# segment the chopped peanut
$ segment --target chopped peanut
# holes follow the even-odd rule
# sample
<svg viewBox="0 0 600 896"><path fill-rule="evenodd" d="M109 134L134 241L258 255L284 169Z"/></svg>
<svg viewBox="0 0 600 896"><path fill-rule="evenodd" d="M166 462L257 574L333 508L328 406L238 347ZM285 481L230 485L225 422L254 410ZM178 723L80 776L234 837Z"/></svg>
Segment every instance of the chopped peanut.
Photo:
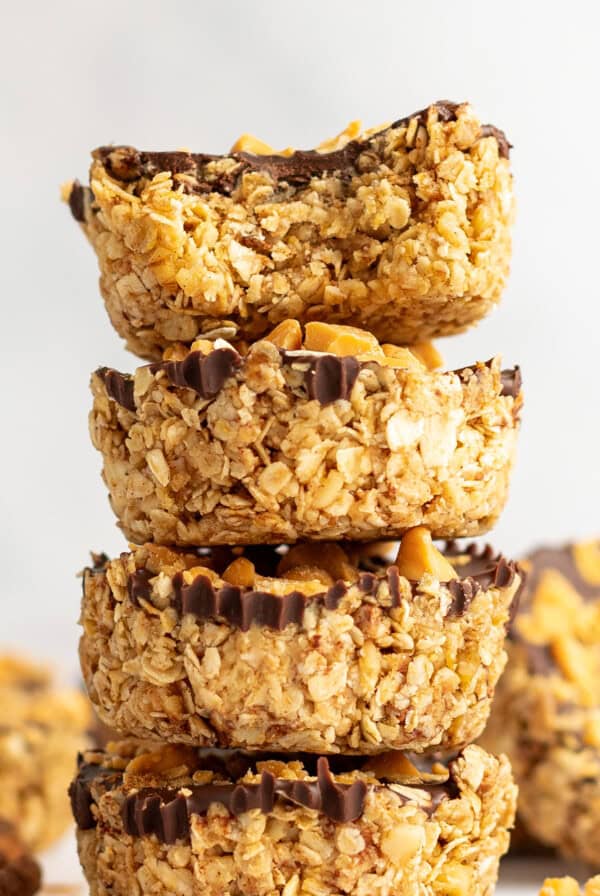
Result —
<svg viewBox="0 0 600 896"><path fill-rule="evenodd" d="M128 763L126 771L129 777L145 775L151 775L159 778L173 773L182 774L195 768L198 762L197 752L194 748L182 745L169 744L151 752L145 752L134 758Z"/></svg>
<svg viewBox="0 0 600 896"><path fill-rule="evenodd" d="M209 340L200 338L194 341L190 347L190 351L198 351L204 354L209 354L213 351L215 346L213 342Z"/></svg>
<svg viewBox="0 0 600 896"><path fill-rule="evenodd" d="M270 342L281 348L291 350L299 350L302 346L302 328L299 322L293 319L288 319L283 321L270 332L265 338Z"/></svg>
<svg viewBox="0 0 600 896"><path fill-rule="evenodd" d="M571 630L574 622L582 608L582 599L568 580L557 570L548 567L542 574L532 599L531 612L517 617L517 630L532 643L538 645L550 643L554 637L563 635L566 628Z"/></svg>
<svg viewBox="0 0 600 896"><path fill-rule="evenodd" d="M433 544L430 532L426 527L418 526L407 531L402 538L396 561L400 574L411 580L418 581L426 574L430 574L442 582L458 578L458 574L454 568L444 556Z"/></svg>
<svg viewBox="0 0 600 896"><path fill-rule="evenodd" d="M316 566L300 565L291 568L286 571L286 578L293 581L319 581L326 587L333 585L334 581L331 575L323 569Z"/></svg>
<svg viewBox="0 0 600 896"><path fill-rule="evenodd" d="M389 366L406 369L422 369L424 365L420 358L413 353L412 349L389 344L385 344L381 346L385 356L384 363Z"/></svg>
<svg viewBox="0 0 600 896"><path fill-rule="evenodd" d="M573 546L573 554L576 565L580 574L585 581L594 586L600 586L600 542L596 541L590 541L577 544Z"/></svg>
<svg viewBox="0 0 600 896"><path fill-rule="evenodd" d="M284 596L295 590L301 591L305 595L323 594L324 589L324 583L319 579L295 580L286 578L273 578L257 576L255 582L255 589L279 596ZM303 581L301 587L298 587L299 581Z"/></svg>
<svg viewBox="0 0 600 896"><path fill-rule="evenodd" d="M253 563L244 557L238 557L226 568L222 575L222 579L229 584L243 588L249 588L253 587L256 575L256 571Z"/></svg>
<svg viewBox="0 0 600 896"><path fill-rule="evenodd" d="M392 751L371 757L363 768L364 771L370 772L380 779L413 785L427 783L442 783L449 779L449 772L442 765L440 774L423 772L414 765L402 751Z"/></svg>
<svg viewBox="0 0 600 896"><path fill-rule="evenodd" d="M198 566L192 567L184 571L183 576L186 584L191 584L197 577L204 576L210 580L213 584L217 584L219 579L218 575L211 569L207 567L198 565Z"/></svg>
<svg viewBox="0 0 600 896"><path fill-rule="evenodd" d="M580 896L580 890L578 882L574 879L570 877L565 877L561 878L549 878L545 880L540 892L540 896Z"/></svg>
<svg viewBox="0 0 600 896"><path fill-rule="evenodd" d="M593 707L598 705L600 694L599 680L600 680L598 665L595 656L575 639L567 634L563 636L556 636L551 645L553 657L567 680L573 683L579 691L579 697L584 706Z"/></svg>
<svg viewBox="0 0 600 896"><path fill-rule="evenodd" d="M316 543L308 544L304 543L293 546L282 558L278 566L278 574L283 575L295 567L311 567L325 570L333 580L355 581L358 576L356 568L350 563L346 554L339 545L330 543Z"/></svg>
<svg viewBox="0 0 600 896"><path fill-rule="evenodd" d="M441 368L443 364L443 358L432 342L422 342L411 345L410 350L430 370L435 370Z"/></svg>
<svg viewBox="0 0 600 896"><path fill-rule="evenodd" d="M293 154L295 150L291 147L278 151L274 149L271 145L248 133L243 133L236 141L229 152L233 153L240 152L256 155L266 155L289 156Z"/></svg>
<svg viewBox="0 0 600 896"><path fill-rule="evenodd" d="M306 325L304 347L310 351L327 352L341 356L372 354L381 355L382 350L376 337L364 330L350 326L334 325L321 322L311 322Z"/></svg>

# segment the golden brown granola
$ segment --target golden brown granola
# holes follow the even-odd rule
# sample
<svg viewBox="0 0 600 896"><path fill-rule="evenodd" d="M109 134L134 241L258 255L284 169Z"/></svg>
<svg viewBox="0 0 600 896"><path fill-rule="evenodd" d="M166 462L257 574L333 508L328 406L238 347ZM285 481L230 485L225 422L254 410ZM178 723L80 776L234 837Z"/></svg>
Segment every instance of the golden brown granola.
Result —
<svg viewBox="0 0 600 896"><path fill-rule="evenodd" d="M298 544L286 553L264 547L187 553L149 544L85 572L81 623L84 630L80 650L84 677L97 712L111 728L138 737L191 744L264 749L375 753L391 749L458 749L479 736L487 718L494 687L505 663L505 630L521 580L519 569L487 550L448 555L453 567L440 555L450 572L431 573L427 558L400 550L397 564L370 556L374 548L354 547L352 557L337 544ZM410 558L410 574L419 580L406 578L402 571Z"/></svg>
<svg viewBox="0 0 600 896"><path fill-rule="evenodd" d="M493 890L500 858L508 846L508 831L513 821L516 794L507 759L491 757L472 745L446 771L447 783L411 785L382 781L366 770L326 773L325 786L340 791L354 787L363 793L362 805L351 821L332 821L325 797L320 808L308 808L309 791L322 785L323 771L317 777L300 762L266 759L244 773L192 771L189 756L153 760L139 755L132 760L102 753L92 757L81 769L72 791L81 861L94 896L128 896L132 893L181 894L188 896L286 896L343 894L361 896L376 891L379 896L401 896L425 891L435 896L489 896ZM239 794L231 809L224 805L223 791L211 801L211 786L218 784L230 789L237 781ZM243 810L249 791L262 786L268 795L262 808ZM275 781L275 799L270 798L264 779ZM278 793L303 785L292 800Z"/></svg>
<svg viewBox="0 0 600 896"><path fill-rule="evenodd" d="M426 525L435 537L453 538L479 534L492 527L506 500L522 400L518 371L501 373L498 359L458 371L432 372L409 351L412 360L399 368L370 354L354 356L280 348L268 339L252 344L244 357L223 340L196 342L192 351L178 351L173 359L138 369L133 377L103 368L92 377L94 403L90 421L92 441L101 452L112 505L127 538L139 544L149 541L179 545L277 543L308 539L371 539L397 537L413 526Z"/></svg>
<svg viewBox="0 0 600 896"><path fill-rule="evenodd" d="M36 850L46 847L61 835L69 825L70 817L66 789L73 772L76 753L88 744L86 731L91 721L91 708L83 694L75 690L57 689L46 669L16 656L2 655L0 659L0 815L15 825L20 836L29 847Z"/></svg>
<svg viewBox="0 0 600 896"><path fill-rule="evenodd" d="M406 343L458 332L483 317L501 297L509 269L514 201L506 137L494 127L483 126L470 106L445 102L435 104L380 131L359 136L353 131L321 150L284 156L233 152L229 157L183 153L142 153L130 147L102 147L93 153L89 189L73 183L64 192L99 258L101 290L115 328L135 353L154 360L171 341L191 343L198 333L212 330L224 322L252 340L285 318L318 319L364 326L383 338Z"/></svg>
<svg viewBox="0 0 600 896"><path fill-rule="evenodd" d="M520 790L519 817L530 836L566 855L600 868L600 542L594 541L534 552L523 564L529 574L522 611L517 615L509 646L509 662L498 688L490 723L481 741L488 749L504 751L510 756Z"/></svg>

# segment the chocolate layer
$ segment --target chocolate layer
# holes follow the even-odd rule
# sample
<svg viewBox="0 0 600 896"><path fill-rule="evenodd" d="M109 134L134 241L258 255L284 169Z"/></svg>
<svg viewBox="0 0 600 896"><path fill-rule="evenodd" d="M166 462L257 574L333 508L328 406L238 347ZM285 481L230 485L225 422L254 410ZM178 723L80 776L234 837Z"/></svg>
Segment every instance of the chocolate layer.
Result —
<svg viewBox="0 0 600 896"><path fill-rule="evenodd" d="M200 574L190 583L186 583L183 571L172 577L173 605L181 617L192 613L198 620L223 619L231 626L247 631L255 625L283 631L288 624L301 625L307 605L323 605L328 610L336 610L352 584L339 580L322 592L309 596L296 589L284 595L242 588L228 584L216 587L208 576ZM516 563L507 560L501 555L495 556L489 546L480 550L473 546L468 548L469 562L460 568L461 578L449 582L445 585L452 598L446 616L450 618L460 616L467 612L475 596L484 589L510 587L517 573L522 577L523 573ZM356 585L366 597L376 597L382 590L382 606L394 608L400 605L399 571L397 567L380 560L378 572L373 572L375 558L370 558L371 570L359 570ZM155 574L146 569L138 569L129 576L127 585L129 598L136 607L151 599L152 592L151 581ZM220 575L233 557L232 552L225 552L223 558L215 557L213 552L207 552L199 559ZM282 555L273 547L263 549L263 555L271 553L271 559L263 556L259 559L272 576ZM97 576L103 569L94 568L86 570L86 574ZM419 582L410 582L413 595L418 591ZM457 547L450 544L449 552L459 552ZM518 600L520 588L513 601L514 606ZM250 554L245 550L244 555L250 559Z"/></svg>
<svg viewBox="0 0 600 896"><path fill-rule="evenodd" d="M240 152L222 155L182 152L144 152L129 146L103 146L93 151L93 157L101 162L112 177L126 183L151 178L160 172L169 171L184 191L202 194L212 192L231 196L245 172L261 171L270 175L273 180L299 186L309 183L313 177L338 172L344 177L350 177L359 170L359 156L368 151L376 155L379 150L377 142L387 131L407 126L415 118L423 125L427 124L429 107L396 121L388 128L368 137L351 141L341 149L323 153L316 150L299 150L288 156L274 154L262 155ZM483 125L480 134L481 138L492 136L497 142L500 155L508 159L510 145L504 133L492 125ZM455 120L459 104L441 100L431 106L437 109L438 121L447 122ZM81 220L77 215L83 212L83 203L77 197L73 202L72 211L77 220ZM225 171L216 172L214 163L230 158L232 165Z"/></svg>
<svg viewBox="0 0 600 896"><path fill-rule="evenodd" d="M257 809L266 814L271 812L278 800L317 811L336 823L354 822L362 815L368 790L389 787L381 781L373 784L360 780L349 784L337 783L331 768L339 768L338 774L361 768L365 760L361 757L317 757L275 754L269 757L283 761L300 760L307 763L309 774L316 775L316 780L293 780L278 777L263 770L257 783L218 780L203 784L187 784L182 787L145 787L126 795L122 809L124 831L134 837L155 835L160 841L169 844L190 838L191 816L205 814L212 803L222 804L234 816ZM95 827L93 786L97 785L101 793L120 787L123 782L122 773L86 762L80 757L79 772L70 789L72 809L78 828L85 830ZM232 771L242 777L260 761L269 758L264 754L255 755L232 753L221 760L210 757L200 765L215 771L220 779ZM443 784L419 784L416 789L422 798L423 792L429 796L429 803L421 807L431 815L443 800L458 798L459 792L452 775L453 763L449 763L449 780ZM398 799L408 802L410 798L393 790Z"/></svg>
<svg viewBox="0 0 600 896"><path fill-rule="evenodd" d="M374 363L370 361L361 362L357 357L281 350L282 363L302 372L309 399L314 399L324 406L341 399L346 400L350 398L354 384L362 366ZM217 395L225 383L243 363L243 358L232 348L217 348L205 355L198 351L190 352L184 360L159 362L147 365L154 374L164 370L169 380L174 386L192 389L204 399L210 399ZM96 372L103 382L110 398L128 410L135 412L134 389L134 379L132 375L121 373L111 368L101 367ZM502 395L516 398L521 390L522 379L519 367L501 371ZM454 371L458 376L463 376L477 368L467 367Z"/></svg>

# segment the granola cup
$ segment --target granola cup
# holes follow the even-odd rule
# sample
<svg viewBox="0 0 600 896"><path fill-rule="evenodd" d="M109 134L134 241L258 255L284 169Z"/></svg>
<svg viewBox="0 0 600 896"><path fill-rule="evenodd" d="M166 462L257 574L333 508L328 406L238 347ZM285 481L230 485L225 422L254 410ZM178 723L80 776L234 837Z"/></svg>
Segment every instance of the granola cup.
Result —
<svg viewBox="0 0 600 896"><path fill-rule="evenodd" d="M65 790L73 774L75 754L88 745L87 730L91 722L91 708L83 694L75 690L57 689L45 668L13 656L1 655L0 660L0 816L14 825L20 837L29 848L37 851L51 845L70 825L70 812Z"/></svg>
<svg viewBox="0 0 600 896"><path fill-rule="evenodd" d="M70 793L78 826L79 856L93 896L179 893L188 896L296 896L300 894L362 896L376 891L379 896L411 896L418 891L438 896L491 896L500 858L507 848L516 794L507 759L492 757L473 745L446 767L437 763L429 773L391 755L380 766L341 758L335 764L322 757L206 756L191 750L162 748L152 754L121 743L108 752L85 755Z"/></svg>
<svg viewBox="0 0 600 896"><path fill-rule="evenodd" d="M103 471L113 509L127 538L138 545L150 541L170 545L290 543L300 540L372 540L398 537L409 528L424 524L439 538L471 537L490 529L506 500L522 401L518 369L501 372L498 359L456 371L434 372L418 361L383 355L382 347L353 355L282 348L268 339L252 344L243 355L221 339L193 342L191 350L179 349L169 360L139 368L132 377L103 367L92 376L93 406L90 419L91 439L104 458ZM357 330L357 341L308 340L309 344L329 344L343 352L363 345L365 334Z"/></svg>
<svg viewBox="0 0 600 896"><path fill-rule="evenodd" d="M89 695L100 717L111 728L134 737L193 745L268 750L372 754L388 750L459 749L479 736L489 713L494 688L505 663L505 631L520 588L521 570L490 550L451 548L447 559L433 548L434 564L424 564L418 531L406 535L395 564L377 555L378 545L343 549L337 544L297 545L286 552L270 547L179 552L149 544L109 562L106 558L85 572L80 657Z"/></svg>
<svg viewBox="0 0 600 896"><path fill-rule="evenodd" d="M0 817L0 896L33 896L40 891L42 877L40 867L18 835L13 825Z"/></svg>
<svg viewBox="0 0 600 896"><path fill-rule="evenodd" d="M588 542L534 552L523 564L528 574L522 609L515 620L509 644L509 662L499 684L490 722L481 741L487 749L504 751L510 756L519 790L519 820L531 838L568 856L600 868L600 542Z"/></svg>
<svg viewBox="0 0 600 896"><path fill-rule="evenodd" d="M361 134L353 127L314 151L281 155L239 151L223 156L177 152L142 152L130 147L101 147L93 152L89 188L73 182L65 191L74 217L80 222L99 259L101 289L112 323L132 351L143 357L158 360L163 349L175 340L188 343L225 320L245 338L255 339L285 318L316 319L359 325L395 342L406 343L459 332L483 317L499 300L508 275L514 203L508 141L501 130L482 124L469 105L441 102L378 131ZM241 141L237 147L258 148L257 140Z"/></svg>

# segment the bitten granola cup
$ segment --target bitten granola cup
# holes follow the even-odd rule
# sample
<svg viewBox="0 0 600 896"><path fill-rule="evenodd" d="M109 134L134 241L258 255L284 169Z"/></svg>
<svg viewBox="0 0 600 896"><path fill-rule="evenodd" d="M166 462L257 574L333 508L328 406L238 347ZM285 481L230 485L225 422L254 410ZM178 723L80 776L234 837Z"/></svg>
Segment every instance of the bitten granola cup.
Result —
<svg viewBox="0 0 600 896"><path fill-rule="evenodd" d="M519 790L519 820L530 836L566 855L600 868L600 541L539 550L522 563L528 573L522 608L513 625L509 645L509 662L500 682L490 722L481 741L488 749L504 751L510 756Z"/></svg>
<svg viewBox="0 0 600 896"><path fill-rule="evenodd" d="M482 318L499 300L508 275L514 202L508 140L500 130L482 123L468 104L440 102L382 129L361 134L356 122L337 138L314 151L278 155L254 139L241 139L229 156L168 152L142 152L127 146L101 147L93 152L89 188L76 182L66 188L66 198L99 258L101 290L113 325L134 353L158 361L164 348L174 341L189 342L226 321L241 336L254 340L285 318L346 323L370 329L380 337L404 344L461 331Z"/></svg>
<svg viewBox="0 0 600 896"><path fill-rule="evenodd" d="M132 892L220 896L224 893L242 893L246 896L293 896L301 893L363 895L376 885L379 896L400 896L423 892L439 895L489 896L496 880L499 857L506 851L516 795L507 759L489 756L473 745L446 767L436 764L430 773L419 770L405 759L388 761L383 769L342 758L336 763L323 757L207 756L195 751L168 748L136 755L122 743L108 752L85 755L71 792L82 865L94 896L130 896Z"/></svg>
<svg viewBox="0 0 600 896"><path fill-rule="evenodd" d="M40 889L42 876L40 867L19 837L13 825L0 817L0 896L34 896Z"/></svg>
<svg viewBox="0 0 600 896"><path fill-rule="evenodd" d="M65 791L73 775L74 755L88 745L87 731L91 722L91 709L86 698L79 691L56 688L46 669L15 656L0 655L0 816L14 825L23 841L32 849L37 850L47 847L60 836L70 823L70 813Z"/></svg>
<svg viewBox="0 0 600 896"><path fill-rule="evenodd" d="M501 371L498 359L456 371L433 372L416 352L380 344L366 332L316 323L307 325L304 335L299 349L282 347L277 342L299 344L276 331L241 354L223 340L197 342L170 354L172 359L140 368L131 376L101 367L92 378L94 403L90 418L91 438L103 457L103 473L114 511L127 538L139 544L149 541L170 545L289 543L299 540L370 540L400 536L409 528L425 524L439 538L468 537L488 531L502 510L507 494L522 401L519 370Z"/></svg>
<svg viewBox="0 0 600 896"><path fill-rule="evenodd" d="M505 630L520 589L520 569L490 550L452 548L445 558L432 544L427 531L413 530L405 535L395 563L377 556L377 545L342 548L334 544L299 544L286 552L273 548L219 549L183 552L148 544L85 571L80 654L85 682L99 716L113 729L140 738L201 746L212 745L260 750L379 753L391 749L459 749L479 736L487 718L495 685L505 663Z"/></svg>

